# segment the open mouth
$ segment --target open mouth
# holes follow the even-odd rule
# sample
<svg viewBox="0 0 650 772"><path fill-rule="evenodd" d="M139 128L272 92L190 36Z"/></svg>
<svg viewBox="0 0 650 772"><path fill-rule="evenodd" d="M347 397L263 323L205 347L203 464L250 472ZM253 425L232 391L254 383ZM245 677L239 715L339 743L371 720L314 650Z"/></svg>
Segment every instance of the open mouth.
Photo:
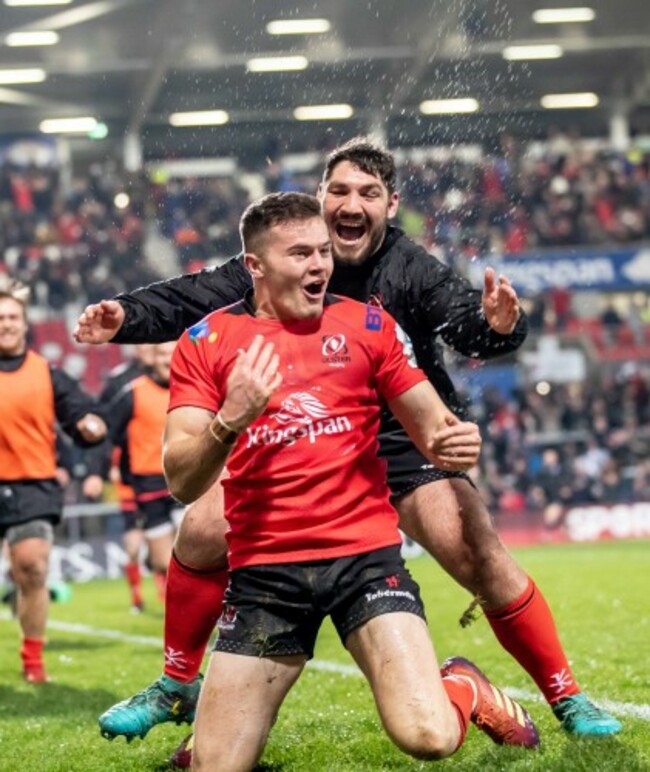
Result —
<svg viewBox="0 0 650 772"><path fill-rule="evenodd" d="M337 236L343 241L350 242L355 242L362 238L366 231L366 227L363 223L355 224L347 224L338 222L335 228Z"/></svg>
<svg viewBox="0 0 650 772"><path fill-rule="evenodd" d="M323 293L325 285L325 281L314 281L304 286L304 291L307 296L311 298L320 298Z"/></svg>

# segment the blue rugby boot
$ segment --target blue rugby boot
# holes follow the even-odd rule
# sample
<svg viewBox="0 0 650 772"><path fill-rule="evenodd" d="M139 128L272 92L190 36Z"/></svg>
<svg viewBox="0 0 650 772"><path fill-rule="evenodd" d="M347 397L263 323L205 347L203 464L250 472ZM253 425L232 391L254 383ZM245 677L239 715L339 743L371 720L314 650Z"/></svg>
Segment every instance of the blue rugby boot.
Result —
<svg viewBox="0 0 650 772"><path fill-rule="evenodd" d="M622 730L622 724L613 716L603 709L597 706L583 693L579 693L564 698L551 706L554 714L561 723L562 728L569 733L578 736L605 736L617 734Z"/></svg>
<svg viewBox="0 0 650 772"><path fill-rule="evenodd" d="M157 681L128 699L115 704L99 717L100 735L110 740L122 734L129 742L136 737L144 738L153 727L164 722L189 723L193 721L202 681L201 675L189 683L179 682L163 674Z"/></svg>

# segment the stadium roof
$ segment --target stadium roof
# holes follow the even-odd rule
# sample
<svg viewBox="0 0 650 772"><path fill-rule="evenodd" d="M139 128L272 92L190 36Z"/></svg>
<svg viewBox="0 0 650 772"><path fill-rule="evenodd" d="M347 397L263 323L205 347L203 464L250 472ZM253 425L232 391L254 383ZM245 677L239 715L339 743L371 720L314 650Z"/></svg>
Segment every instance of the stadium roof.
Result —
<svg viewBox="0 0 650 772"><path fill-rule="evenodd" d="M586 135L607 135L612 112L627 117L634 131L646 132L650 121L650 4L646 0L588 1L596 16L591 21L542 24L533 21L534 10L570 6L561 0L327 0L84 0L34 7L14 4L26 0L0 0L0 132L35 132L45 118L94 117L108 127L109 137L120 138L130 132L142 137L146 156L223 154L233 150L249 157L328 143L328 134L337 138L368 130L384 130L392 146L487 139L506 129L529 136L542 136L548 127L575 128ZM173 112L226 110L230 122L214 128L170 127ZM325 19L330 29L318 34L271 35L267 26L273 20ZM349 105L353 114L344 120L298 121L293 113L296 106ZM420 106L424 100L474 98L476 111L467 114L423 115ZM586 93L599 105L589 108L544 109L539 102L544 95ZM11 32L56 31L60 41L48 46L12 46ZM508 61L503 54L506 45L551 45L542 52L557 58ZM254 72L251 57L293 56L292 66L304 68L285 72ZM4 70L32 70L25 77L37 82L11 84Z"/></svg>

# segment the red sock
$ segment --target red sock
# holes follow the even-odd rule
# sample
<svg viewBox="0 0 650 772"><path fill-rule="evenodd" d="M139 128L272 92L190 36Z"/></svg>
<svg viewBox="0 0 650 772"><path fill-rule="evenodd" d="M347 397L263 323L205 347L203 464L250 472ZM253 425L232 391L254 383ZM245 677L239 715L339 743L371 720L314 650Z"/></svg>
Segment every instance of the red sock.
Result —
<svg viewBox="0 0 650 772"><path fill-rule="evenodd" d="M43 663L43 655L44 639L23 638L22 644L20 652L24 668L42 667Z"/></svg>
<svg viewBox="0 0 650 772"><path fill-rule="evenodd" d="M461 678L452 675L443 678L443 685L452 704L456 712L459 725L459 741L455 751L461 746L465 738L472 710L474 699L474 692L470 683L467 679Z"/></svg>
<svg viewBox="0 0 650 772"><path fill-rule="evenodd" d="M166 593L166 573L161 571L154 571L154 578L157 589L158 597L164 604Z"/></svg>
<svg viewBox="0 0 650 772"><path fill-rule="evenodd" d="M501 644L531 676L549 703L554 703L563 698L580 692L559 639L551 611L542 594L530 577L528 585L523 594L502 609L486 612L486 616L497 638Z"/></svg>
<svg viewBox="0 0 650 772"><path fill-rule="evenodd" d="M167 573L164 634L165 654L164 674L181 682L189 682L198 675L207 644L221 612L222 602L228 580L227 570L204 572L195 570L184 565L172 554Z"/></svg>
<svg viewBox="0 0 650 772"><path fill-rule="evenodd" d="M125 575L131 591L131 601L133 606L139 606L142 604L141 581L141 571L139 563L127 563L125 567Z"/></svg>

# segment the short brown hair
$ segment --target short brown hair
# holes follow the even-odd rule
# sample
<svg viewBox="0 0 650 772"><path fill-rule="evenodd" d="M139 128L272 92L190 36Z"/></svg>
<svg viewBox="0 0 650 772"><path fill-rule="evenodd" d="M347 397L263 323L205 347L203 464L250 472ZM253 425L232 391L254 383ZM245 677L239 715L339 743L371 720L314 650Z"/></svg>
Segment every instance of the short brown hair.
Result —
<svg viewBox="0 0 650 772"><path fill-rule="evenodd" d="M357 136L336 148L326 157L323 179L325 183L329 180L336 166L345 161L352 163L366 173L379 178L385 186L389 194L396 192L396 173L395 160L392 153L376 144L364 136Z"/></svg>
<svg viewBox="0 0 650 772"><path fill-rule="evenodd" d="M322 218L320 203L315 196L297 192L281 192L269 194L257 200L248 206L241 217L239 228L244 252L254 252L259 249L260 240L268 230L276 225L296 221L308 220L316 217Z"/></svg>

